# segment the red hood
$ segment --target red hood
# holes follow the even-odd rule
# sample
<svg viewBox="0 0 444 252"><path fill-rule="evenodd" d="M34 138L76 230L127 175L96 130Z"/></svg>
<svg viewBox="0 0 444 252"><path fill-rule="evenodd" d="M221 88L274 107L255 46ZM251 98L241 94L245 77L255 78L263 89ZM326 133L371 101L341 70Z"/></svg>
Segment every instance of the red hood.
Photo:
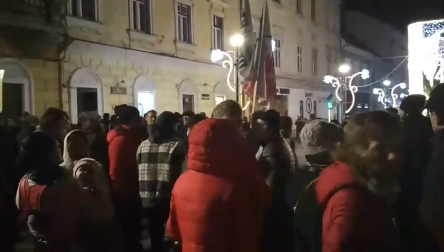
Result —
<svg viewBox="0 0 444 252"><path fill-rule="evenodd" d="M347 164L337 161L336 160L333 164L323 170L320 174L316 183L316 192L319 203L320 201L324 205L332 195L330 194L338 188L347 185L357 185L358 183L354 177L350 168Z"/></svg>
<svg viewBox="0 0 444 252"><path fill-rule="evenodd" d="M207 119L194 126L189 136L188 168L195 171L217 175L228 176L237 176L244 173L247 167L252 166L251 162L255 162L254 157L249 150L245 139L241 134L239 127L233 121L225 119ZM257 165L253 163L253 166Z"/></svg>

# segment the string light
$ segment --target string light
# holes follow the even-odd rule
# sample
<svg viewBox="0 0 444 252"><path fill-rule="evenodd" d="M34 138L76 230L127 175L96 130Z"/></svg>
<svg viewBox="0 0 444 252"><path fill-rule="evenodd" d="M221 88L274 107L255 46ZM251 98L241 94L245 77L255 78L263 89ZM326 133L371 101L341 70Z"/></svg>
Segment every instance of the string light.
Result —
<svg viewBox="0 0 444 252"><path fill-rule="evenodd" d="M373 94L378 95L378 102L379 102L384 105L384 108L388 107L386 105L385 99L386 100L385 98L386 94L384 90L380 88L374 88L373 90Z"/></svg>

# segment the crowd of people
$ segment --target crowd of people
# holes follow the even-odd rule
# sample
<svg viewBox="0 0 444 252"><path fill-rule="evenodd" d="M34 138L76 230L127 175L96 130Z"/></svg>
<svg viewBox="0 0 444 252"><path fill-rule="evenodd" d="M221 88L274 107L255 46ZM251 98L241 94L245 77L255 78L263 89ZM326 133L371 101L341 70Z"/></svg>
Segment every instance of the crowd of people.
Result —
<svg viewBox="0 0 444 252"><path fill-rule="evenodd" d="M205 114L162 112L150 111L141 117L137 108L127 105L117 106L113 116L106 114L101 118L79 117L79 124L71 124L67 112L50 107L39 119L25 113L19 124L3 123L0 127L0 207L1 251L12 252L20 241L19 233L22 223L32 237L34 251L63 252L115 251L136 252L143 251L142 234L148 234L150 242L149 251L218 252L349 252L444 251L444 163L442 159L444 148L444 83L432 90L429 100L420 95L410 95L401 104L402 118L393 110L361 113L348 119L346 126L317 119L296 123L297 139L292 137L293 121L273 110L255 111L248 123L238 102L227 100L217 105L209 119ZM305 155L303 163L298 158L296 145L301 145ZM424 108L430 113L427 117L422 115Z"/></svg>

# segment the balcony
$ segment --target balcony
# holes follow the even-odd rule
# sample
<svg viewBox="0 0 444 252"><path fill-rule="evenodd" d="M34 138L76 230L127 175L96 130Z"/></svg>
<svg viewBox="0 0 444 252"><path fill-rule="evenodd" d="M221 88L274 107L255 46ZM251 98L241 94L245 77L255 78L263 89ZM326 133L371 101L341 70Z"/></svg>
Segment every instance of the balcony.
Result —
<svg viewBox="0 0 444 252"><path fill-rule="evenodd" d="M5 12L28 15L44 17L45 13L45 6L43 2L43 0L0 0L0 11Z"/></svg>
<svg viewBox="0 0 444 252"><path fill-rule="evenodd" d="M47 1L45 0L0 0L0 38L0 46L4 54L19 57L54 58L58 58L60 48L64 48L67 43L67 33L66 26L64 21L65 17L64 13L66 1L62 0ZM46 55L41 55L44 51Z"/></svg>

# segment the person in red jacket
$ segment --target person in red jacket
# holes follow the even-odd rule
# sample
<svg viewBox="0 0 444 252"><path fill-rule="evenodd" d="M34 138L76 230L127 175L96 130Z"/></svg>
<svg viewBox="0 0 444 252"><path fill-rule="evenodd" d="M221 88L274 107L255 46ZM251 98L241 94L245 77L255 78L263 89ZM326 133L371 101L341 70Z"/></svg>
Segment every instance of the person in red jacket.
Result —
<svg viewBox="0 0 444 252"><path fill-rule="evenodd" d="M261 232L261 216L264 209L271 204L271 193L260 173L260 168L239 129L239 125L232 120L226 119L207 119L194 126L189 137L188 169L177 181L173 189L170 210L170 214L167 226L168 233L172 239L181 243L183 252L259 252L259 239Z"/></svg>
<svg viewBox="0 0 444 252"><path fill-rule="evenodd" d="M322 222L322 252L394 252L399 251L399 240L392 214L394 214L393 203L398 191L397 178L396 152L399 133L399 125L395 118L382 111L372 111L354 116L345 128L344 140L337 149L335 154L336 158L335 162L321 172L315 186L316 195L319 203L323 206L324 210Z"/></svg>
<svg viewBox="0 0 444 252"><path fill-rule="evenodd" d="M137 108L130 106L125 106L120 112L119 117L120 125L109 132L107 138L109 145L110 173L110 178L114 203L116 210L116 215L120 222L124 236L124 241L125 251L132 251L136 252L141 251L140 237L141 235L140 222L141 200L139 195L138 168L136 157L137 150L143 139L140 129L141 120L139 112Z"/></svg>

